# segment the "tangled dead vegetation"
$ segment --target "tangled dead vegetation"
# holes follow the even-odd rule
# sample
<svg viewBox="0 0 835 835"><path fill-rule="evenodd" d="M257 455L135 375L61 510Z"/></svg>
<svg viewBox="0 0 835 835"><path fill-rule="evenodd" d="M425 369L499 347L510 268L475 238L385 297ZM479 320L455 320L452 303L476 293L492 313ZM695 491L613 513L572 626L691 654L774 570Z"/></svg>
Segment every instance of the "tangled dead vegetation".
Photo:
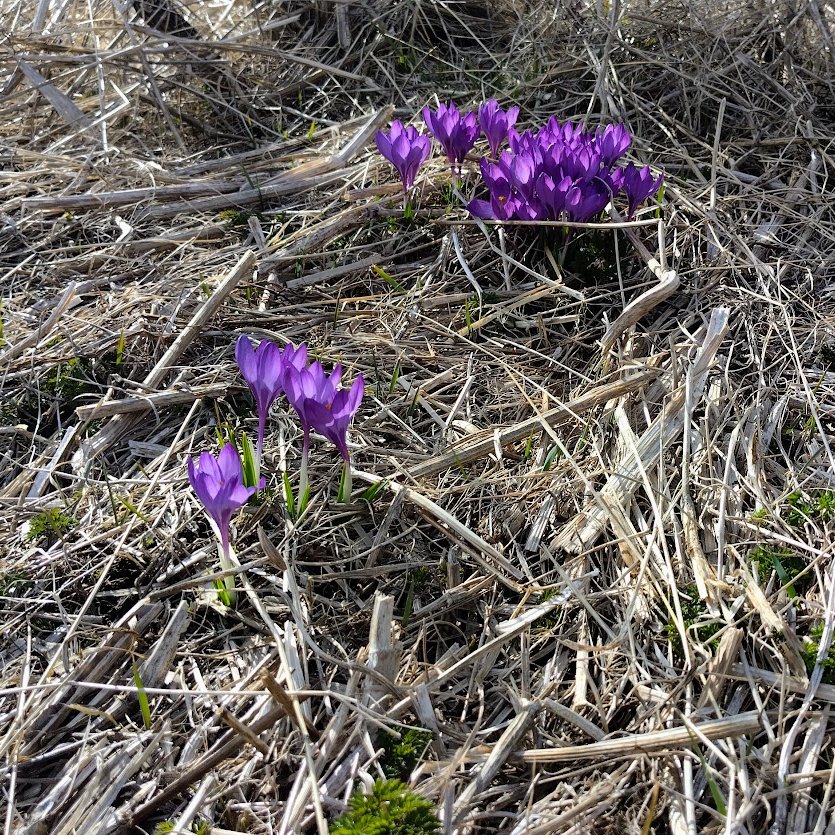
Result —
<svg viewBox="0 0 835 835"><path fill-rule="evenodd" d="M830 4L678 2L481 3L412 1L3 1L0 151L0 369L0 556L2 815L6 832L54 834L169 831L326 832L354 792L381 776L401 778L434 804L444 833L832 833L835 576L832 426L835 391L832 22ZM445 190L447 167L437 158L420 174L417 217L403 220L398 187L370 138L395 115L408 120L435 96L468 106L491 95L520 105L527 126L558 118L625 122L635 138L631 155L667 175L663 207L639 225L580 230L563 253L524 230L476 224ZM240 333L308 344L320 356L366 375L367 397L352 434L356 501L334 503L338 462L314 448L310 509L297 521L286 514L278 474L297 462L296 428L279 414L267 443L268 497L237 516L239 603L229 610L209 590L217 569L210 532L186 481L184 458L212 444L220 427L252 430L251 402L234 368L231 345Z"/></svg>

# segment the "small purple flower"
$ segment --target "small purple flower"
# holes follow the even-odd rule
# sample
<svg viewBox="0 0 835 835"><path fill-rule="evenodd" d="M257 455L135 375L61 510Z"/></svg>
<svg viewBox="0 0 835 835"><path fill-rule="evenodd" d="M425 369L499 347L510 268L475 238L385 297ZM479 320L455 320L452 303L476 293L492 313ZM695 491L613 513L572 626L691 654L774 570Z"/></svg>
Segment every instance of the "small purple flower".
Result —
<svg viewBox="0 0 835 835"><path fill-rule="evenodd" d="M190 457L187 462L188 476L191 486L203 505L220 540L222 560L228 560L230 552L229 527L232 515L239 507L243 506L256 491L264 487L266 481L262 478L257 486L245 487L242 464L236 448L230 444L225 444L216 459L210 452L205 451L200 455L197 463Z"/></svg>
<svg viewBox="0 0 835 835"><path fill-rule="evenodd" d="M336 365L329 378L325 373L319 361L315 361L307 367L299 368L292 365L287 365L284 382L287 398L299 417L303 433L303 442L300 481L300 497L303 502L308 483L308 464L310 441L310 431L314 426L310 405L317 402L323 405L332 403L340 381L342 370L341 365Z"/></svg>
<svg viewBox="0 0 835 835"><path fill-rule="evenodd" d="M498 103L495 99L491 99L479 105L478 114L478 124L487 139L490 149L490 155L492 159L498 158L500 146L507 138L510 130L513 129L518 117L520 108L516 106L510 107L506 112L501 110Z"/></svg>
<svg viewBox="0 0 835 835"><path fill-rule="evenodd" d="M272 404L283 390L283 360L282 351L274 343L262 339L257 348L253 349L248 337L242 334L237 341L235 348L235 357L242 375L248 384L256 404L259 420L257 447L257 457L259 464L262 451L266 420Z"/></svg>
<svg viewBox="0 0 835 835"><path fill-rule="evenodd" d="M576 222L587 222L600 213L611 199L611 194L605 183L598 178L575 184L566 196L566 210L569 220Z"/></svg>
<svg viewBox="0 0 835 835"><path fill-rule="evenodd" d="M537 179L535 189L545 215L550 220L557 220L565 209L567 196L572 187L572 180L567 176L556 182L547 173L541 173Z"/></svg>
<svg viewBox="0 0 835 835"><path fill-rule="evenodd" d="M562 172L573 179L589 181L600 172L602 162L600 154L587 147L577 149L574 153L565 153L562 160Z"/></svg>
<svg viewBox="0 0 835 835"><path fill-rule="evenodd" d="M356 379L350 389L340 389L334 395L331 403L324 403L318 400L308 401L306 410L314 428L330 440L337 448L346 464L350 461L350 454L347 445L347 430L352 419L359 407L364 393L364 377L360 374Z"/></svg>
<svg viewBox="0 0 835 835"><path fill-rule="evenodd" d="M626 151L631 144L631 136L623 124L610 124L604 128L600 127L595 131L594 144L606 167L611 168Z"/></svg>
<svg viewBox="0 0 835 835"><path fill-rule="evenodd" d="M428 106L423 108L422 112L423 118L429 130L443 148L450 163L460 165L474 145L480 133L475 113L470 112L462 116L454 103L450 101L448 105L440 104L438 110L433 113Z"/></svg>
<svg viewBox="0 0 835 835"><path fill-rule="evenodd" d="M498 166L517 193L526 201L534 199L534 189L537 170L537 162L532 154L525 152L514 154L504 151L499 159Z"/></svg>
<svg viewBox="0 0 835 835"><path fill-rule="evenodd" d="M308 412L308 406L310 402L331 403L337 390L342 371L341 365L337 365L329 377L325 374L323 367L318 361L315 361L305 368L288 367L285 376L285 390L289 401L299 416L303 431L307 437L313 424Z"/></svg>
<svg viewBox="0 0 835 835"><path fill-rule="evenodd" d="M468 204L467 208L474 216L484 219L508 220L514 217L520 201L513 194L512 186L504 168L498 164L489 162L483 157L480 162L482 177L490 192L490 200L474 199Z"/></svg>
<svg viewBox="0 0 835 835"><path fill-rule="evenodd" d="M628 205L628 219L632 219L639 205L649 198L657 193L663 181L663 174L654 180L650 169L647 165L639 170L633 163L629 163L623 170L623 180L622 187L627 197Z"/></svg>
<svg viewBox="0 0 835 835"><path fill-rule="evenodd" d="M405 127L398 119L392 122L388 135L382 130L376 133L375 137L376 145L380 152L396 169L402 181L404 194L414 185L416 175L420 167L428 158L431 152L431 140L429 136L418 132L417 128L410 126Z"/></svg>

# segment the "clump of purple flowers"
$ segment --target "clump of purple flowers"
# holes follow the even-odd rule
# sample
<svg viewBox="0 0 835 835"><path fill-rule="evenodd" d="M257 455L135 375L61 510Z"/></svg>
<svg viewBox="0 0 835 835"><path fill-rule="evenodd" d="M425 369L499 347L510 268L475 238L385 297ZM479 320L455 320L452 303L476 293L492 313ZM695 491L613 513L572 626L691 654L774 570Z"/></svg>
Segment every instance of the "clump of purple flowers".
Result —
<svg viewBox="0 0 835 835"><path fill-rule="evenodd" d="M304 502L308 487L308 461L311 430L316 430L334 443L345 463L346 473L343 483L350 485L350 457L347 445L347 431L351 420L358 409L364 390L363 376L359 374L349 392L339 388L342 366L338 364L328 377L319 361L307 362L308 352L305 343L295 347L292 343L281 349L264 339L253 351L247 337L241 335L236 346L236 356L242 375L247 381L255 399L259 417L258 445L255 454L257 480L263 446L264 424L272 402L283 391L299 418L303 433L303 444L300 485L300 501Z"/></svg>
<svg viewBox="0 0 835 835"><path fill-rule="evenodd" d="M649 167L638 168L632 162L623 167L618 164L631 145L631 136L624 125L616 124L589 130L579 123L559 122L553 115L540 130L519 132L515 128L519 113L517 105L503 110L494 98L479 105L478 113L461 113L454 102L441 103L436 112L424 106L422 114L429 131L442 147L451 165L454 177L482 132L489 146L489 156L480 159L480 173L489 193L486 199L473 199L467 207L476 218L501 220L588 222L598 215L609 202L623 196L626 202L628 219L632 219L640 205L659 191L664 177L653 177ZM429 156L429 138L395 120L389 133L377 132L377 146L399 171L405 192L412 186L417 169ZM501 151L506 140L510 147Z"/></svg>
<svg viewBox="0 0 835 835"><path fill-rule="evenodd" d="M477 199L470 202L468 209L477 217L501 220L566 220L574 222L587 222L599 214L608 203L623 192L627 199L629 219L633 217L638 205L659 190L663 178L653 179L648 167L638 170L631 164L624 169L616 164L631 145L631 136L623 125L611 125L591 131L579 124L561 123L553 117L537 132L527 131L520 134L511 128L508 136L509 146L494 163L481 159L481 173L489 193L489 200Z"/></svg>
<svg viewBox="0 0 835 835"><path fill-rule="evenodd" d="M360 406L364 391L364 378L359 374L350 389L339 388L343 368L339 364L328 377L319 361L309 363L307 346L289 344L283 348L263 339L254 349L248 337L242 335L235 345L235 354L240 370L252 393L258 416L258 432L255 450L244 436L244 462L235 446L228 443L223 445L217 458L207 451L202 453L196 461L189 458L187 464L189 482L204 507L219 541L222 568L227 571L231 566L230 522L233 513L267 483L260 473L266 422L272 405L283 391L300 418L303 434L303 449L298 509L303 511L308 495L308 458L311 430L316 430L335 445L345 463L340 498L345 501L350 497L351 475L347 435L350 422ZM220 589L230 603L234 601L234 579L227 577Z"/></svg>

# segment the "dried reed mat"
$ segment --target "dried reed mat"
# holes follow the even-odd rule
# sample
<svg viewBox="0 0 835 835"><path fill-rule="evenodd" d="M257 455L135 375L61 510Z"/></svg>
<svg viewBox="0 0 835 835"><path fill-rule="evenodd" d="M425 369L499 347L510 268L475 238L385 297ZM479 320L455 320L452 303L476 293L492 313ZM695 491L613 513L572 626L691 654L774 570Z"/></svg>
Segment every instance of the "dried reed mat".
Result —
<svg viewBox="0 0 835 835"><path fill-rule="evenodd" d="M4 37L0 66L0 764L0 824L4 833L234 832L326 835L352 796L385 775L400 777L435 806L445 834L832 835L835 578L833 515L835 384L835 251L832 5L665 0L575 4L382 1L297 3L173 0L0 0ZM480 197L478 145L455 188L439 151L417 174L413 220L403 219L400 183L374 146L374 133L394 117L421 126L420 108L452 99L468 110L490 96L521 107L520 130L557 118L594 126L621 120L634 137L626 158L664 174L664 198L624 224L618 199L603 223L545 228L474 221L459 200ZM210 528L185 476L184 459L257 427L249 391L235 368L233 344L239 335L307 346L328 368L341 361L346 382L363 373L367 392L349 435L355 478L351 503L334 501L340 463L325 438L312 438L310 505L299 519L285 511L283 472L297 489L301 432L283 398L274 405L265 441L266 489L233 519L234 566L221 573ZM223 607L212 583L233 574L237 606Z"/></svg>

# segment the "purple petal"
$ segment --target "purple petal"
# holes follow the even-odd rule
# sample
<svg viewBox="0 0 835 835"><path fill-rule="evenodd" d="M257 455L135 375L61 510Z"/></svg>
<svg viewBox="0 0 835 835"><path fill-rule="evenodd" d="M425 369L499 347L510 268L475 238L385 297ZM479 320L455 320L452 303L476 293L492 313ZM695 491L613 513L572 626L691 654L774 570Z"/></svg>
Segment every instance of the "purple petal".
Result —
<svg viewBox="0 0 835 835"><path fill-rule="evenodd" d="M482 199L472 199L467 205L467 210L474 216L483 219L496 219L490 202Z"/></svg>

